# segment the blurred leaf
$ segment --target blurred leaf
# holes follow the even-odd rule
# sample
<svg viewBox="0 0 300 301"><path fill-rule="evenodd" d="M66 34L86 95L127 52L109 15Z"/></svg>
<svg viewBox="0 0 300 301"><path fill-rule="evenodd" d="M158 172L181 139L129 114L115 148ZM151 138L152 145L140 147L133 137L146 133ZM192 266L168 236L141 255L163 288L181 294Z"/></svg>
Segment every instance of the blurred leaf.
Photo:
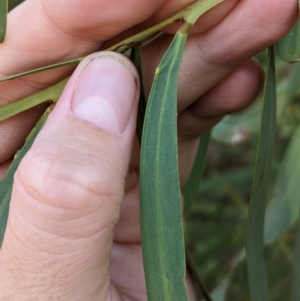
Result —
<svg viewBox="0 0 300 301"><path fill-rule="evenodd" d="M213 191L215 187L218 187L218 191L215 191L217 199L227 192L225 188L230 185L237 187L241 187L245 182L252 180L253 174L253 168L245 167L241 167L243 168L238 168L234 169L224 172L213 174L209 177L203 180L201 185L199 188L199 193L203 193Z"/></svg>
<svg viewBox="0 0 300 301"><path fill-rule="evenodd" d="M178 32L158 67L157 66L154 82L150 94L147 106L142 139L140 182L141 188L141 223L143 256L148 297L148 301L155 301L159 300L170 301L178 300L183 301L188 299L185 280L186 269L181 208L181 204L178 167L177 132L177 89L176 89L181 61L187 35Z"/></svg>
<svg viewBox="0 0 300 301"><path fill-rule="evenodd" d="M299 90L300 65L300 63L297 63L292 66L292 71L288 73L277 87L277 96L278 94L277 103L277 119L279 120L282 116L291 101L291 99L292 101Z"/></svg>
<svg viewBox="0 0 300 301"><path fill-rule="evenodd" d="M142 58L142 51L141 53L142 48L142 44L138 44L133 47L131 51L131 60L134 64L138 72L140 81L140 93L138 109L137 124L136 133L137 131L137 136L141 144L141 140L142 134L144 121L146 109L146 98L144 88L143 79Z"/></svg>
<svg viewBox="0 0 300 301"><path fill-rule="evenodd" d="M191 172L187 181L183 188L182 192L184 196L184 213L186 214L192 203L196 199L198 192L205 165L205 161L208 147L210 141L211 131L209 131L204 134L201 137L198 149L195 160Z"/></svg>
<svg viewBox="0 0 300 301"><path fill-rule="evenodd" d="M297 62L300 58L300 21L298 21L291 31L283 38L279 41L276 44L276 49L278 54L283 61L287 63L292 63Z"/></svg>
<svg viewBox="0 0 300 301"><path fill-rule="evenodd" d="M243 111L225 116L213 129L212 134L212 139L218 141L229 144L234 144L248 139L250 135L259 131L260 115L262 104L262 97L259 97L256 101ZM299 90L300 67L300 63L297 63L291 66L291 72L285 74L282 80L277 86L277 121L279 121L291 101Z"/></svg>
<svg viewBox="0 0 300 301"><path fill-rule="evenodd" d="M276 88L275 73L274 48L270 47L268 54L268 62L265 85L263 109L262 113L261 128L257 153L255 171L250 201L247 226L247 232L246 255L248 274L249 287L252 299L255 301L269 301L267 280L263 253L264 245L263 236L265 213L265 209L268 193L269 184L272 168L272 162L275 136L276 122Z"/></svg>
<svg viewBox="0 0 300 301"><path fill-rule="evenodd" d="M8 5L8 0L0 0L0 43L2 43L4 41L6 32L7 19Z"/></svg>
<svg viewBox="0 0 300 301"><path fill-rule="evenodd" d="M227 296L227 292L231 284L233 275L235 273L236 269L240 263L244 261L245 257L245 250L243 249L234 259L231 264L232 264L232 268L228 275L224 278L223 278L221 283L212 291L211 296L213 300L214 301L225 301ZM235 301L237 300L232 300Z"/></svg>
<svg viewBox="0 0 300 301"><path fill-rule="evenodd" d="M262 104L261 99L258 100L240 113L232 114L225 116L222 121L217 124L213 129L212 134L213 139L224 143L233 144L238 143L244 140L247 140L250 134L255 133L259 131L259 121Z"/></svg>
<svg viewBox="0 0 300 301"><path fill-rule="evenodd" d="M15 156L13 161L10 166L4 178L0 182L0 245L2 245L3 240L5 232L7 221L12 190L14 175L21 161L31 147L36 137L44 125L51 110L52 109L48 108L40 119L35 128L31 132L27 138L25 143L21 150L18 151Z"/></svg>
<svg viewBox="0 0 300 301"><path fill-rule="evenodd" d="M230 278L228 277L226 277L217 288L213 290L212 295L212 297L213 301L225 301L227 289L228 289L230 282Z"/></svg>
<svg viewBox="0 0 300 301"><path fill-rule="evenodd" d="M69 77L46 89L24 98L20 100L0 107L0 122L6 119L19 113L29 109L42 103L49 102L56 102L61 94L66 84L69 79Z"/></svg>
<svg viewBox="0 0 300 301"><path fill-rule="evenodd" d="M287 79L288 82L286 90L286 97L290 99L290 98L294 97L299 90L300 86L299 88L300 67L300 63L298 63L294 65L292 71L288 74Z"/></svg>
<svg viewBox="0 0 300 301"><path fill-rule="evenodd" d="M299 125L293 136L281 164L274 189L272 200L269 205L266 214L266 222L264 234L266 244L272 243L279 235L295 223L299 215L300 193L300 163L299 159L300 141L300 127Z"/></svg>
<svg viewBox="0 0 300 301"><path fill-rule="evenodd" d="M211 299L214 301L225 301L226 299L226 295L228 287L229 289L230 281L230 276L224 278L219 286L214 289L211 294ZM204 301L203 299L200 301Z"/></svg>

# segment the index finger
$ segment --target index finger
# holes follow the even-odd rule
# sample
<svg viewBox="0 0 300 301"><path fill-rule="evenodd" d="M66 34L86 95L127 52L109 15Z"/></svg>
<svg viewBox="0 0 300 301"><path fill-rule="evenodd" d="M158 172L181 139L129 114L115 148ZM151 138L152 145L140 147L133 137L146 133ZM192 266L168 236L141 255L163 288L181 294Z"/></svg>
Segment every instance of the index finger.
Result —
<svg viewBox="0 0 300 301"><path fill-rule="evenodd" d="M1 60L0 71L0 77L28 70L88 54L99 49L102 42L148 18L163 4L166 0L154 0L150 1L142 0L118 0L114 1L104 0L27 0L9 13L6 40L0 47L0 56ZM25 112L0 123L0 141L2 142L0 152L0 164L9 159L23 143L25 138L38 119L43 109L39 107ZM1 96L0 105L12 102L45 88L63 78L72 71L73 66L29 76L12 81L0 83Z"/></svg>

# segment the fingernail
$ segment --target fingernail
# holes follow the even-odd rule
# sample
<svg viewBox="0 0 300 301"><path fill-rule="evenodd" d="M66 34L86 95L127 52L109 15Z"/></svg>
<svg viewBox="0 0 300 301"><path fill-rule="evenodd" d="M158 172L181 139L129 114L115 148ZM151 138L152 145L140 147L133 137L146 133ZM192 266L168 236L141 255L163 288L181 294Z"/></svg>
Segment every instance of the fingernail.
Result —
<svg viewBox="0 0 300 301"><path fill-rule="evenodd" d="M122 62L118 60L118 55L114 54L100 54L91 58L90 62L85 66L81 72L73 98L72 105L73 114L80 119L90 122L113 134L119 134L125 131L136 98L137 90L137 83L135 71L131 65L127 62Z"/></svg>

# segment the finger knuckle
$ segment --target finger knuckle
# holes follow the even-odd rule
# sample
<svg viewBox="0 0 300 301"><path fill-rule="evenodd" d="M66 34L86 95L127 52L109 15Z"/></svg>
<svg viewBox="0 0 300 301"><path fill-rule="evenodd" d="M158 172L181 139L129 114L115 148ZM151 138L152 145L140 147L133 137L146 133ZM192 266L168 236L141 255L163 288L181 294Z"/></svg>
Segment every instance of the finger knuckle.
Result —
<svg viewBox="0 0 300 301"><path fill-rule="evenodd" d="M90 207L91 210L110 200L118 197L117 188L114 181L109 162L104 158L80 154L76 154L68 155L64 152L38 151L32 151L29 155L24 158L16 175L17 180L21 183L24 190L31 198L37 201L42 202L53 207L68 210L86 210Z"/></svg>

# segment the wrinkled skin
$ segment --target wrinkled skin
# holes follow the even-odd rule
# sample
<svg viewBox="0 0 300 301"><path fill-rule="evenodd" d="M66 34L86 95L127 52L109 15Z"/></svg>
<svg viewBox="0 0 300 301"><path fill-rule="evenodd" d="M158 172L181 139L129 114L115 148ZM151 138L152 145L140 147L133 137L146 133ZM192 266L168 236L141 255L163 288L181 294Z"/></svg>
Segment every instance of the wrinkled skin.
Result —
<svg viewBox="0 0 300 301"><path fill-rule="evenodd" d="M6 235L0 254L0 300L101 300L146 300L141 254L139 222L139 148L134 136L134 116L131 121L131 130L117 137L110 137L93 128L86 127L68 115L61 116L57 107L53 115L53 120L65 120L46 127L17 172ZM178 123L181 184L186 180L192 164L199 138L203 132L215 125L224 115L241 110L250 104L262 89L263 72L258 63L250 58L283 36L291 29L298 16L297 0L225 0L222 4L205 14L197 23L187 43L181 71L178 92ZM120 39L154 25L192 2L191 0L55 0L27 0L9 14L7 38L4 44L0 45L0 75L4 76L92 53ZM41 105L0 123L0 177L2 177L11 159L45 108ZM72 66L29 76L0 84L1 94L0 104L6 104L45 88L57 82L73 71ZM82 173L89 179L96 181L91 175L96 167L103 166L109 171L106 175L98 175L97 181L108 184L116 182L108 193L102 184L96 194L79 182L73 183L68 174L64 175L65 185L63 190L48 189L56 186L61 176L61 169L66 169L66 161L71 160L72 168L84 160L84 154L95 154L94 166L81 166ZM146 91L149 91L154 71L175 31L176 27L169 27L163 37L146 47L143 54ZM74 197L79 188L81 192L81 199L74 202ZM49 170L49 164L61 167ZM94 141L106 141L101 146ZM195 298L191 289L191 299Z"/></svg>

